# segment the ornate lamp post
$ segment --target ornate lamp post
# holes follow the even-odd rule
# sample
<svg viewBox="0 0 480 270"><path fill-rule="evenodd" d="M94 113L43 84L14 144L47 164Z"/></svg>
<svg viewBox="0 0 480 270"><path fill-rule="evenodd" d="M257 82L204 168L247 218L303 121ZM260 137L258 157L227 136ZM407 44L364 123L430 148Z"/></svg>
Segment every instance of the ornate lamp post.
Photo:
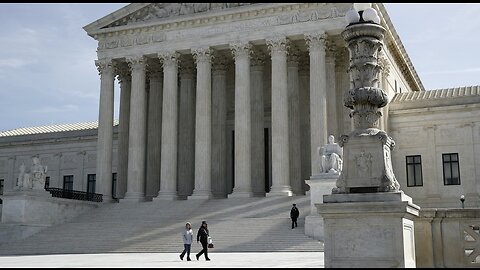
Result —
<svg viewBox="0 0 480 270"><path fill-rule="evenodd" d="M464 207L465 195L464 197L463 193L460 197L461 204L462 206L462 210Z"/></svg>
<svg viewBox="0 0 480 270"><path fill-rule="evenodd" d="M375 10L369 7L370 4L361 3L355 5L356 10L351 10L346 14L347 26L342 35L347 44L350 55L350 64L349 68L351 88L344 93L344 105L352 110L350 114L354 121L354 130L348 135L341 136L339 144L343 147L345 157L343 172L336 184L337 188L332 189L332 193L365 193L399 191L400 187L393 173L391 162L391 152L396 142L384 131L379 129L379 119L382 115L380 108L388 104L389 100L385 91L379 87L378 75L381 70L378 59L378 53L382 50L384 34L386 30L379 24L380 20Z"/></svg>

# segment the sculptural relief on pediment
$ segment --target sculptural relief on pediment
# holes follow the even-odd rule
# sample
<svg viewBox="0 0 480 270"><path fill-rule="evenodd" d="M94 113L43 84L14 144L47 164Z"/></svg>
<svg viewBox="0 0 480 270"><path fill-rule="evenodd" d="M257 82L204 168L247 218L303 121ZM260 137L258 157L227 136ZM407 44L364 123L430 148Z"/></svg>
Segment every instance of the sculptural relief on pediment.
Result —
<svg viewBox="0 0 480 270"><path fill-rule="evenodd" d="M153 20L161 19L204 12L212 10L218 10L231 8L253 4L251 3L154 3L137 11L117 21L106 26L105 28L114 27L124 25L126 25L137 22L143 22Z"/></svg>

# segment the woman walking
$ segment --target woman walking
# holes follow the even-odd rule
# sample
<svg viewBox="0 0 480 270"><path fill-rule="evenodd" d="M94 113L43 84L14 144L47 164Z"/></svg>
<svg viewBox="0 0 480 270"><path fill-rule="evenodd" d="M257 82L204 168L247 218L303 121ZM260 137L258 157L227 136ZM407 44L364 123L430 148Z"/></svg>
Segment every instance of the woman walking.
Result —
<svg viewBox="0 0 480 270"><path fill-rule="evenodd" d="M199 260L199 258L203 253L205 256L206 261L210 261L210 259L208 257L208 237L209 235L208 226L206 222L207 221L202 221L201 227L199 229L197 235L197 242L198 244L199 240L202 245L203 249L197 254L196 255L197 260Z"/></svg>
<svg viewBox="0 0 480 270"><path fill-rule="evenodd" d="M184 245L184 249L182 253L179 255L181 260L183 260L185 253L187 254L187 261L191 261L190 257L191 245L193 241L193 230L191 229L191 225L188 221L185 226L185 230L182 232L182 236Z"/></svg>

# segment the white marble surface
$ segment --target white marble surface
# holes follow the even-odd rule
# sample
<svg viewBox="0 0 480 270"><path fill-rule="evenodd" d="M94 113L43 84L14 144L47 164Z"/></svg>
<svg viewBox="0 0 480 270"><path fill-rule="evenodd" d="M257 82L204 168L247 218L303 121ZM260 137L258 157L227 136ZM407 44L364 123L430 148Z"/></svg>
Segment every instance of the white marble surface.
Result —
<svg viewBox="0 0 480 270"><path fill-rule="evenodd" d="M127 253L105 254L76 254L21 256L0 256L0 266L7 268L17 268L30 267L34 268L63 267L67 268L74 267L83 267L87 268L100 267L113 267L164 268L273 268L324 268L323 252L284 252L268 253L258 252L236 253L221 253L209 252L210 261L205 261L203 257L197 262L193 256L193 261L181 261L178 256L180 252L178 253Z"/></svg>

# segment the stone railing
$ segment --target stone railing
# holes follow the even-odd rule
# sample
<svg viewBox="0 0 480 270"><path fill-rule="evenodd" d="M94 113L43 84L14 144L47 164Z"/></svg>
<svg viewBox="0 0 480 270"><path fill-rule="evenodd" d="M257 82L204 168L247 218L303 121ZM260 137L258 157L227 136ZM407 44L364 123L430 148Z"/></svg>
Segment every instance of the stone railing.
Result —
<svg viewBox="0 0 480 270"><path fill-rule="evenodd" d="M418 219L415 220L415 238L416 260L417 267L459 267L480 267L480 209L421 209Z"/></svg>

